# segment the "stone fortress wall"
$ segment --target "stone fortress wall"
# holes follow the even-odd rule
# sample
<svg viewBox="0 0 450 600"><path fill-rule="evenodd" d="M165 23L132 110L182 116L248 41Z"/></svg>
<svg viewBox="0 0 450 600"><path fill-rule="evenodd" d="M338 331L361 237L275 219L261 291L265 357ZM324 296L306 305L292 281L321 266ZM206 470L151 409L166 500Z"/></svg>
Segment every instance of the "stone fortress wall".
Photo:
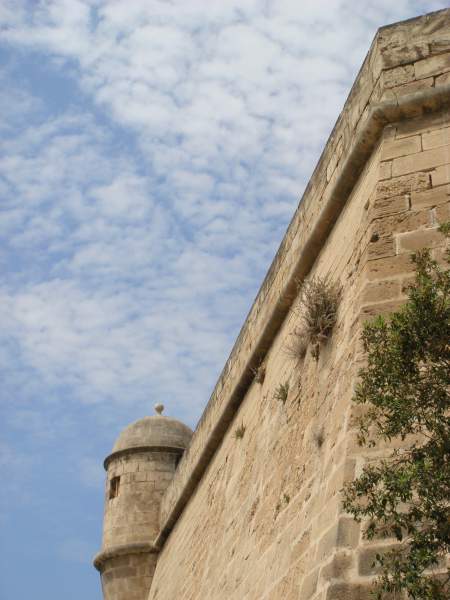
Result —
<svg viewBox="0 0 450 600"><path fill-rule="evenodd" d="M161 499L158 532L152 544L158 559L147 600L362 600L369 597L373 557L384 541L370 544L362 539L360 526L342 512L340 491L344 483L355 476L366 459L383 453L383 448L361 449L356 442L356 411L351 401L358 370L364 360L360 340L362 322L376 314L387 313L401 306L413 269L410 252L429 245L438 259L442 257L443 239L437 230L439 223L450 219L450 9L379 29L298 208L189 445ZM297 283L307 277L330 275L342 284L342 297L332 338L323 346L317 362L309 351L303 360L292 359L286 350L299 323ZM289 392L285 403L273 396L278 386L289 382ZM258 383L254 373L261 361L265 367L265 380ZM241 425L246 429L242 438L234 435Z"/></svg>

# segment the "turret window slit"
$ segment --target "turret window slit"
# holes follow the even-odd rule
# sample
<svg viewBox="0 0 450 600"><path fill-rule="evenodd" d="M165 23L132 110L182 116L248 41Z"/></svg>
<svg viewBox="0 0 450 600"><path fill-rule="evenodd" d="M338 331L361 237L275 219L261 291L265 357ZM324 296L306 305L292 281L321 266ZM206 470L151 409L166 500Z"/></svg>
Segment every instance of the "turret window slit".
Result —
<svg viewBox="0 0 450 600"><path fill-rule="evenodd" d="M109 499L112 499L118 496L119 492L120 480L120 476L116 476L111 479L110 484L109 495Z"/></svg>

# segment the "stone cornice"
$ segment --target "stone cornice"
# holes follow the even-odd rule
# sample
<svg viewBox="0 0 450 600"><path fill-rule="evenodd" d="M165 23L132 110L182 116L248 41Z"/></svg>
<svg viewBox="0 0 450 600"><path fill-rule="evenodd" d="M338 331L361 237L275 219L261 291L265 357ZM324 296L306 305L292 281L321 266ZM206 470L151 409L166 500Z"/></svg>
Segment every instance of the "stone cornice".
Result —
<svg viewBox="0 0 450 600"><path fill-rule="evenodd" d="M144 446L140 446L132 447L117 451L112 453L105 458L104 463L104 469L107 470L109 465L111 461L122 457L138 453L154 452L155 453L162 452L173 453L181 456L185 449L181 447L165 446L155 446L148 445Z"/></svg>
<svg viewBox="0 0 450 600"><path fill-rule="evenodd" d="M100 552L94 557L93 564L96 569L101 572L104 564L106 562L110 559L121 556L146 553L151 554L157 553L158 551L153 544L143 542L141 543L132 543L113 546Z"/></svg>

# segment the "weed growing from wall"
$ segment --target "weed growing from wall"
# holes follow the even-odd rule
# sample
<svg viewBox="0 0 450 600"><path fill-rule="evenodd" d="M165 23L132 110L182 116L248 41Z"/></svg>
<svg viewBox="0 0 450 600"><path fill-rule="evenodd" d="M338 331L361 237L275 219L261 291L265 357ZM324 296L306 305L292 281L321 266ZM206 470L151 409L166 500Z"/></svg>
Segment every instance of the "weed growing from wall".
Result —
<svg viewBox="0 0 450 600"><path fill-rule="evenodd" d="M280 383L278 387L276 388L274 392L273 397L275 400L280 401L284 404L286 403L288 397L289 391L289 382L284 382L286 383Z"/></svg>
<svg viewBox="0 0 450 600"><path fill-rule="evenodd" d="M243 439L246 429L245 425L243 423L237 427L234 432L234 438L237 440Z"/></svg>
<svg viewBox="0 0 450 600"><path fill-rule="evenodd" d="M266 368L265 364L261 363L258 367L254 368L252 368L252 370L256 383L262 385L265 379L266 372Z"/></svg>
<svg viewBox="0 0 450 600"><path fill-rule="evenodd" d="M325 440L325 434L323 428L322 428L315 432L314 433L313 437L316 444L319 449L322 447Z"/></svg>
<svg viewBox="0 0 450 600"><path fill-rule="evenodd" d="M288 357L298 361L302 361L305 357L307 352L308 344L307 339L304 333L301 328L296 328L293 332L289 337L289 340L284 347L284 350Z"/></svg>
<svg viewBox="0 0 450 600"><path fill-rule="evenodd" d="M313 357L318 360L321 346L331 334L337 318L337 312L341 294L341 286L327 278L316 277L300 284L299 289L300 298L298 311L302 322L300 326L295 330L287 347L287 351L295 358L301 359L305 356L307 347L310 347Z"/></svg>

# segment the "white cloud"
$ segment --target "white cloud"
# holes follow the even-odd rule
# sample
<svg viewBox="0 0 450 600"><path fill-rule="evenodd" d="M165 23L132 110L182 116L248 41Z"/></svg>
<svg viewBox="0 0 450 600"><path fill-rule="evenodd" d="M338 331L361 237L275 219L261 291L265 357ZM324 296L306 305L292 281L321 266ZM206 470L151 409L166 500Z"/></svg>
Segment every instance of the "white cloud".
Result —
<svg viewBox="0 0 450 600"><path fill-rule="evenodd" d="M79 87L81 96L57 115L45 110L45 100L9 85L7 107L12 118L2 126L10 137L0 161L2 205L1 234L8 238L10 267L1 291L5 317L3 332L35 379L21 388L24 395L38 386L68 386L84 403L138 403L152 395L157 401L167 398L185 415L198 416L259 284L370 43L377 26L412 15L421 8L408 0L366 2L362 8L346 0L297 2L293 0L213 2L120 1L80 0L29 3L15 1L2 3L3 39L11 51L30 52ZM445 3L431 1L426 8L441 8ZM10 81L12 66L3 78Z"/></svg>

